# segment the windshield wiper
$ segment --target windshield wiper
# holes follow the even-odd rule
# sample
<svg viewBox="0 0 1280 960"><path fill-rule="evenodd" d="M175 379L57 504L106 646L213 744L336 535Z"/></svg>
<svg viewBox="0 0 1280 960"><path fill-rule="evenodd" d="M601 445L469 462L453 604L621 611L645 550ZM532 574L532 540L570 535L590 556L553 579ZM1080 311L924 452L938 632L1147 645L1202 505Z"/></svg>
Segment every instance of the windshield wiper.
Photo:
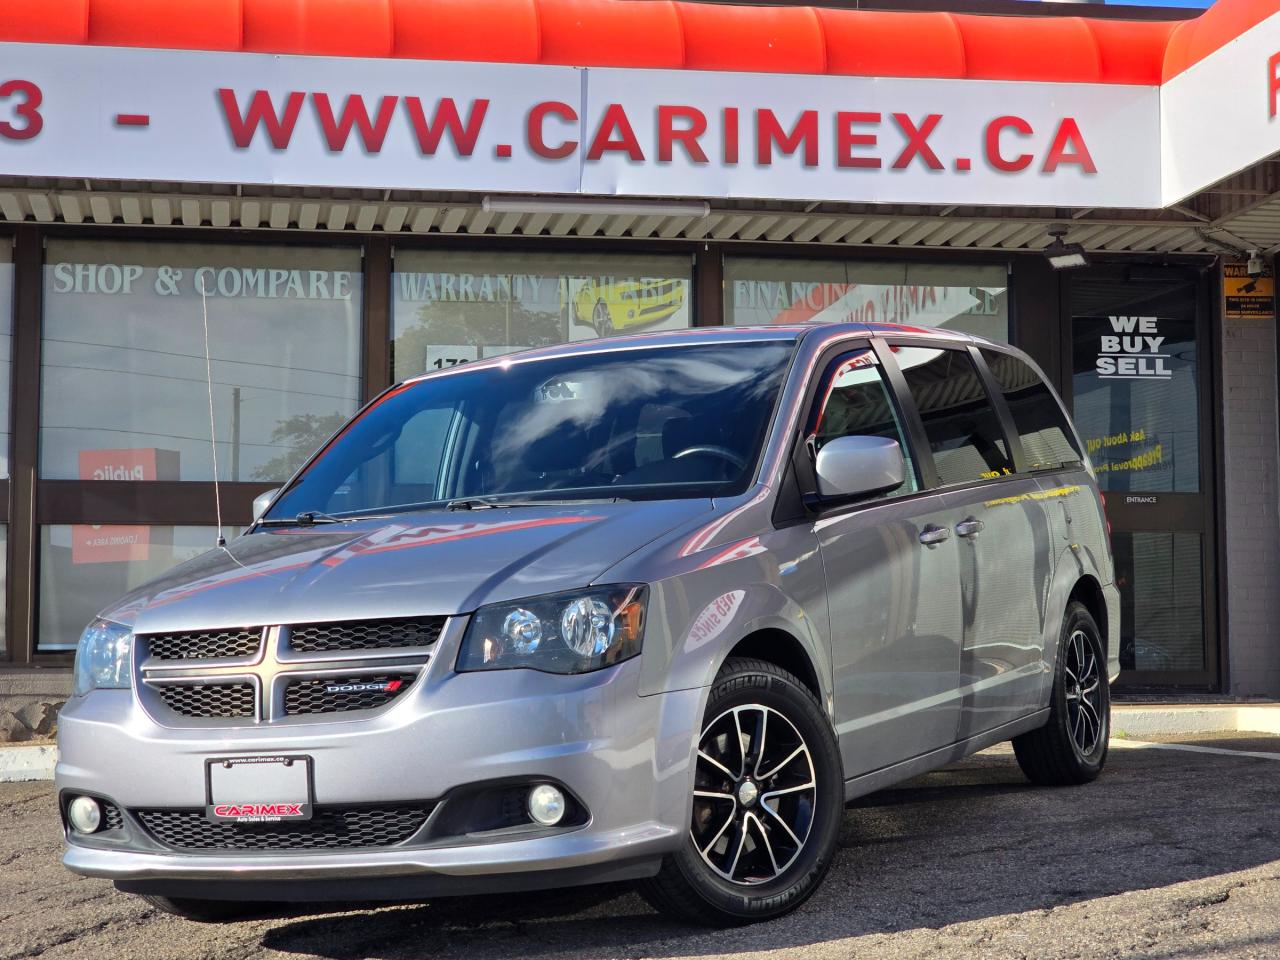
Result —
<svg viewBox="0 0 1280 960"><path fill-rule="evenodd" d="M345 523L376 519L385 519L386 515L369 515L337 517L320 511L303 511L294 518L283 518L267 519L260 522L261 526L272 526L291 525L308 526L320 524Z"/></svg>
<svg viewBox="0 0 1280 960"><path fill-rule="evenodd" d="M500 496L480 496L451 500L445 504L445 509L450 511L488 509L511 507L561 506L605 502L621 502L627 499L618 496L597 498L562 499L547 498L537 499L529 498L523 499L517 498L505 499Z"/></svg>

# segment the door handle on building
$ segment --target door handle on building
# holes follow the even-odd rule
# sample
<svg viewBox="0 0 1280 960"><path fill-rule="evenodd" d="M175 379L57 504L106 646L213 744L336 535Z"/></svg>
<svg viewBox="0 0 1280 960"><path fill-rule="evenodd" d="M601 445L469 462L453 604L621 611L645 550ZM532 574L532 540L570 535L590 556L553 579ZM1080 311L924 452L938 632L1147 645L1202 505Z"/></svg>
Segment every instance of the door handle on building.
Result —
<svg viewBox="0 0 1280 960"><path fill-rule="evenodd" d="M947 527L942 527L932 524L928 524L919 535L919 540L922 544L932 547L946 541L950 536L950 531Z"/></svg>
<svg viewBox="0 0 1280 960"><path fill-rule="evenodd" d="M981 532L984 527L984 522L976 518L970 517L956 525L956 531L959 536L969 538L976 537Z"/></svg>

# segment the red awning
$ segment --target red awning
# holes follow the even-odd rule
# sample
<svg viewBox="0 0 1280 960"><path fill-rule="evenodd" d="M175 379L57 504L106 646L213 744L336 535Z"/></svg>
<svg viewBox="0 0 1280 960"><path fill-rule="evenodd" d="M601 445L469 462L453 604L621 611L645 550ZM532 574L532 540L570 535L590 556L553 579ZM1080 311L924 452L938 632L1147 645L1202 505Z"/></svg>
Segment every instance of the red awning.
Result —
<svg viewBox="0 0 1280 960"><path fill-rule="evenodd" d="M1280 0L1222 0L1196 19L1179 22L1095 20L1078 17L1006 17L927 12L860 11L804 7L760 7L649 0L183 0L0 0L0 40L10 41L318 55L816 74L1139 84L1157 84L1176 75L1280 9Z"/></svg>

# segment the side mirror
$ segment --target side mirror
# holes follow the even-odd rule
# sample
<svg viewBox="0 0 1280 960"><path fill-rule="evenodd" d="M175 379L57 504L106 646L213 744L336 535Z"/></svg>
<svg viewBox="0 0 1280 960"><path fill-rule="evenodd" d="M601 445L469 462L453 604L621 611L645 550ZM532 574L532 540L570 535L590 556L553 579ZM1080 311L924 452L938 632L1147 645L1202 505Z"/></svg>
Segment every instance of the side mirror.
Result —
<svg viewBox="0 0 1280 960"><path fill-rule="evenodd" d="M821 448L817 457L815 467L818 495L825 499L848 498L873 495L896 489L905 481L906 466L901 448L897 441L877 436L854 435L834 438Z"/></svg>
<svg viewBox="0 0 1280 960"><path fill-rule="evenodd" d="M280 490L280 488L274 488L260 494L254 498L252 505L252 511L253 521L256 522L263 516Z"/></svg>

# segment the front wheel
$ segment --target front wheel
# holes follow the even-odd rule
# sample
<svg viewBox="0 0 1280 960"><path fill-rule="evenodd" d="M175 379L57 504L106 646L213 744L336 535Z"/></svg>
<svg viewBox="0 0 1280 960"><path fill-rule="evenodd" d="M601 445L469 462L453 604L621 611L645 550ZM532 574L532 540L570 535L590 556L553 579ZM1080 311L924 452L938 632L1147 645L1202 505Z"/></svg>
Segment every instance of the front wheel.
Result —
<svg viewBox="0 0 1280 960"><path fill-rule="evenodd" d="M733 658L713 683L697 748L690 827L678 852L666 858L658 875L640 884L640 893L658 910L683 921L719 926L739 925L777 917L799 907L819 885L834 857L843 810L843 784L839 754L831 727L817 700L796 677L768 662Z"/></svg>
<svg viewBox="0 0 1280 960"><path fill-rule="evenodd" d="M1073 602L1068 606L1060 636L1048 721L1045 726L1012 739L1015 755L1022 770L1029 780L1038 785L1070 785L1090 782L1100 774L1107 756L1110 725L1110 708L1105 649L1096 623L1084 604Z"/></svg>

